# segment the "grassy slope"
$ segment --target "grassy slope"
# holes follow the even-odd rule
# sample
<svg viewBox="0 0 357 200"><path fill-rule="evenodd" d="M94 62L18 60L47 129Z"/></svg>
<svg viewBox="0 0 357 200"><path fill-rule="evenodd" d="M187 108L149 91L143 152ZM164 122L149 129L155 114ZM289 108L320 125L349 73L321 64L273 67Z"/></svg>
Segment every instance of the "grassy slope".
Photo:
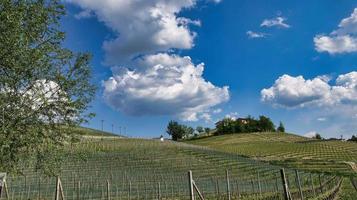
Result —
<svg viewBox="0 0 357 200"><path fill-rule="evenodd" d="M337 141L324 141L314 140L291 134L273 133L256 133L252 134L235 134L210 137L196 140L188 141L188 143L209 147L222 151L236 154L270 162L271 163L304 170L329 172L337 174L350 175L355 174L350 165L357 162L357 143Z"/></svg>
<svg viewBox="0 0 357 200"><path fill-rule="evenodd" d="M240 184L242 192L250 193L257 192L257 188L252 189L251 184L257 181L258 174L261 181L263 192L274 190L276 179L280 168L275 166L227 153L216 151L203 147L169 141L161 142L157 140L101 138L103 139L86 139L70 150L70 155L66 156L66 161L62 166L61 178L67 200L77 195L76 182L81 181L81 196L85 199L98 198L102 196L108 179L112 189L112 196L119 195L126 198L130 187L133 194L143 200L145 192L149 195L148 199L154 199L157 192L157 183L161 183L163 197L169 198L174 196L180 199L187 198L187 171L192 169L195 181L206 196L215 194L217 183L224 193L226 185L225 176L225 170L230 168L231 183ZM41 197L53 197L54 179L43 178L39 184L38 174L28 171L25 178L20 176L10 177L8 182L12 192L15 196L20 198L29 196L35 198L38 194L38 184L41 185ZM287 174L294 183L294 172L287 169ZM308 182L309 174L301 172L301 177ZM31 185L31 193L26 192ZM313 175L315 182L318 176ZM79 159L77 155L81 155L83 159Z"/></svg>
<svg viewBox="0 0 357 200"><path fill-rule="evenodd" d="M356 168L357 158L357 143L337 141L322 141L310 139L291 134L265 133L256 133L252 134L236 134L210 137L196 140L187 141L187 143L209 147L221 151L249 157L254 159L267 161L272 164L276 164L288 167L311 171L319 171L345 175L348 176L356 176L355 168L353 171L351 164ZM341 191L339 194L338 199L343 200L353 200L357 198L357 193L351 184L349 179L345 178L342 185Z"/></svg>
<svg viewBox="0 0 357 200"><path fill-rule="evenodd" d="M73 133L78 134L84 136L84 135L87 136L120 136L118 135L107 132L94 129L83 127L75 127L77 128L73 128Z"/></svg>

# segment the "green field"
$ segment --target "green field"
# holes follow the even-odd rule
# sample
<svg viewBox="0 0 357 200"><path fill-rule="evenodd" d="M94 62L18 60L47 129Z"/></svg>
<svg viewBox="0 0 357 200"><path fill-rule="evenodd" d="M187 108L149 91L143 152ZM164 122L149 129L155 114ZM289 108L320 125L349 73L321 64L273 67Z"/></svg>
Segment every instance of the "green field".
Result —
<svg viewBox="0 0 357 200"><path fill-rule="evenodd" d="M107 195L110 194L111 199L158 199L158 195L162 199L189 199L188 171L192 170L194 180L206 199L224 199L227 195L226 169L229 173L230 187L232 199L258 199L282 199L283 189L279 172L281 167L258 161L233 154L215 150L210 148L168 141L162 142L155 140L116 138L110 137L106 138L85 138L79 143L69 148L63 165L59 166L62 170L59 176L62 182L65 199L107 199ZM55 177L46 177L31 170L26 170L24 175L8 176L8 182L10 199L53 199L55 192ZM301 171L299 173L304 196L310 198L330 194L338 185L340 178L333 175L312 173ZM287 178L292 195L298 196L298 186L294 170L286 169ZM109 194L107 190L107 183L109 183Z"/></svg>
<svg viewBox="0 0 357 200"><path fill-rule="evenodd" d="M248 157L258 160L267 161L272 164L309 171L324 172L347 176L356 175L357 151L357 143L352 142L334 141L328 141L311 139L291 134L279 133L253 133L249 134L236 134L217 136L188 141L188 143L198 145L209 147L220 151Z"/></svg>

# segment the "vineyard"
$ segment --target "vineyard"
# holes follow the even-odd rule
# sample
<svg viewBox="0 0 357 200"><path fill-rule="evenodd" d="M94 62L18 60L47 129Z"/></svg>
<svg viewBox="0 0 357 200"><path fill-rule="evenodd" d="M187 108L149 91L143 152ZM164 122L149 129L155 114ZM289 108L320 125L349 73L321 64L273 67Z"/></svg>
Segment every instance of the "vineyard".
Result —
<svg viewBox="0 0 357 200"><path fill-rule="evenodd" d="M156 140L132 139L121 138L115 139L111 138L105 139L84 139L75 146L69 147L66 161L61 167L61 172L58 177L60 178L64 199L190 199L191 190L190 183L194 182L204 199L284 199L286 194L285 189L288 188L289 197L300 200L301 196L305 199L330 199L336 195L345 181L338 176L327 174L311 173L303 170L299 171L286 168L284 179L280 167L229 153L214 150L210 148L168 141L163 142ZM56 177L47 177L28 169L22 176L7 175L8 199L54 199L56 191ZM192 170L193 181L191 182L188 175L189 170ZM198 198L196 190L193 194ZM286 184L284 185L282 180L286 180Z"/></svg>
<svg viewBox="0 0 357 200"><path fill-rule="evenodd" d="M338 175L351 176L355 176L357 167L357 143L340 141L330 141L316 140L290 134L280 133L256 133L252 134L235 134L212 137L189 141L188 143L209 147L220 151L253 158L256 160L267 161L272 164L282 166L289 168L296 168L302 170L314 172L321 172L330 173Z"/></svg>

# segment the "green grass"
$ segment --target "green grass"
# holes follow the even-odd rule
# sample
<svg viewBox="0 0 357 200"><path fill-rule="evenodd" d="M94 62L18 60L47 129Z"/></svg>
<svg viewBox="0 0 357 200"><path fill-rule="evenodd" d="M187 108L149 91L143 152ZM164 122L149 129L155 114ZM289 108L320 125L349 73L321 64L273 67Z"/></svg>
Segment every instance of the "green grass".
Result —
<svg viewBox="0 0 357 200"><path fill-rule="evenodd" d="M121 136L116 134L115 134L104 131L102 131L85 127L73 127L75 128L71 128L73 133L76 134L84 136L102 136L106 137L113 136Z"/></svg>
<svg viewBox="0 0 357 200"><path fill-rule="evenodd" d="M282 195L282 186L279 174L280 167L257 161L230 153L223 152L204 147L168 141L162 142L155 140L116 138L92 138L83 140L72 148L69 147L65 161L61 167L62 171L60 175L63 185L66 199L76 199L79 192L81 199L105 199L107 180L110 184L110 192L112 199L157 199L158 187L160 183L160 191L162 199L188 199L189 190L187 172L192 169L194 179L201 191L207 199L215 199L226 196L226 169L229 169L230 184L232 191L233 199L237 199L238 190L242 199L258 198L263 199L276 199ZM8 182L11 196L15 199L37 199L40 195L40 199L52 199L55 191L55 177L45 177L31 170L26 170L24 176L8 176ZM302 186L307 197L312 197L312 193L308 191L312 180L316 188L320 183L318 174L312 174L302 171L300 173ZM336 185L338 178L328 175L321 175L321 181L326 191ZM295 180L295 174L293 170L286 169L291 191L297 193L297 186ZM80 181L80 190L78 186Z"/></svg>
<svg viewBox="0 0 357 200"><path fill-rule="evenodd" d="M252 133L248 134L235 134L209 137L207 138L189 141L187 143L209 147L220 151L248 157L258 160L267 161L272 164L314 172L324 172L347 176L356 175L356 172L352 170L350 164L357 163L357 143L338 141L331 141L315 140L291 134L277 133Z"/></svg>

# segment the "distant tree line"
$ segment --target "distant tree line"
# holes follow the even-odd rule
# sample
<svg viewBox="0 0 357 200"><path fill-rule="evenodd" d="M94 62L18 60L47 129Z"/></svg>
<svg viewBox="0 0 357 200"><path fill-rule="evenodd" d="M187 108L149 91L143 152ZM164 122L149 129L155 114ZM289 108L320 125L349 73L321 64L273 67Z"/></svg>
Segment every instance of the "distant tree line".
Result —
<svg viewBox="0 0 357 200"><path fill-rule="evenodd" d="M200 126L199 126L195 129L189 126L188 126L181 124L180 124L176 121L170 121L168 124L166 132L172 137L172 140L177 141L186 138L192 137L196 137L203 134L209 134L211 131L211 129L207 127L208 128L204 128Z"/></svg>
<svg viewBox="0 0 357 200"><path fill-rule="evenodd" d="M242 133L263 132L285 132L285 128L282 122L280 122L278 127L275 130L275 126L274 124L269 117L267 117L263 115L261 115L257 120L253 117L249 116L245 118L239 118L235 119L229 118L225 118L222 120L217 122L216 125L216 130L215 135L231 134L238 133Z"/></svg>
<svg viewBox="0 0 357 200"><path fill-rule="evenodd" d="M195 129L191 127L186 125L180 124L176 121L170 121L167 126L166 132L171 136L172 140L177 141L183 139L190 138L194 138L212 135L219 135L239 133L266 132L280 132L285 133L285 127L281 121L276 129L274 124L269 117L261 115L257 120L253 117L249 116L245 118L239 118L235 119L229 118L225 118L217 122L214 130L200 126Z"/></svg>
<svg viewBox="0 0 357 200"><path fill-rule="evenodd" d="M347 141L357 142L357 137L354 135L352 135L351 139L350 139Z"/></svg>

